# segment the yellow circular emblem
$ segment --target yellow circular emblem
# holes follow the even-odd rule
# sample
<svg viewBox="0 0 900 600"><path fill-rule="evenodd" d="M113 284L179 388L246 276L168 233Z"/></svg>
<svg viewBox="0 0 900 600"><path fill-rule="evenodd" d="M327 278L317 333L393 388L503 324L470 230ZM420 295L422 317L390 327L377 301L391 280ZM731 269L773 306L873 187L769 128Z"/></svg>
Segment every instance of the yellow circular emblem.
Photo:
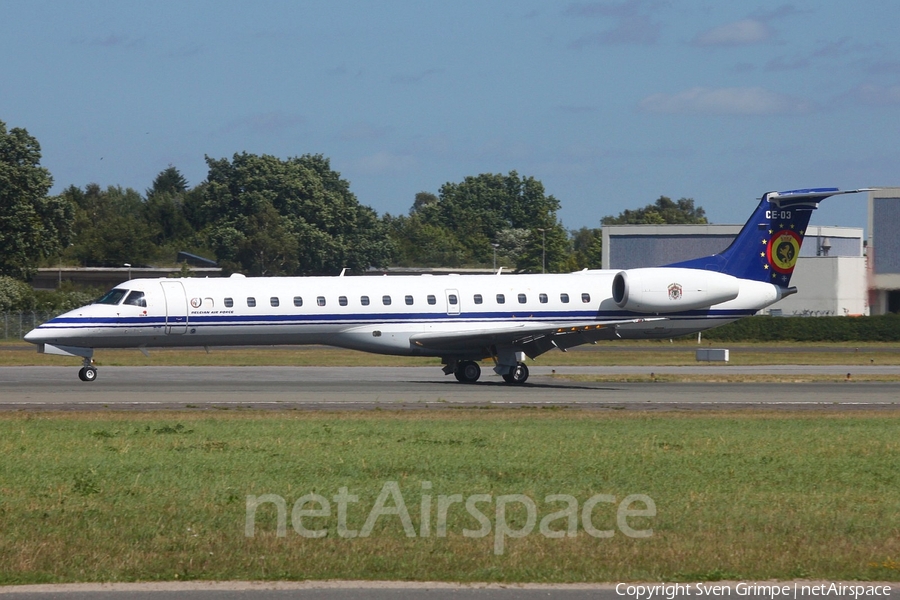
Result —
<svg viewBox="0 0 900 600"><path fill-rule="evenodd" d="M785 274L792 272L798 258L802 241L800 237L795 231L783 230L776 233L770 238L767 250L768 258L770 264L775 271Z"/></svg>

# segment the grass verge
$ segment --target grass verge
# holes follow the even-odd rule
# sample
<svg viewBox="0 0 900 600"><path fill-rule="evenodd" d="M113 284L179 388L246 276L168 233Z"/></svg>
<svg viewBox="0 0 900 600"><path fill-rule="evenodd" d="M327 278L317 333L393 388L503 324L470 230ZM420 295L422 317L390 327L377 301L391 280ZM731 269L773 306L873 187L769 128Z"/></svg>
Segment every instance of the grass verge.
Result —
<svg viewBox="0 0 900 600"><path fill-rule="evenodd" d="M900 412L817 414L784 413L642 414L522 409L344 413L8 413L0 415L0 584L50 582L197 579L360 579L543 582L813 578L900 581L900 437ZM348 505L346 527L361 530L386 483L394 481L408 509L414 537L408 536L398 515L380 516L369 537L341 538L336 496L343 487L360 501ZM537 504L533 531L521 538L504 537L502 554L495 551L500 495L523 494ZM313 491L331 501L331 517L304 517L304 527L327 530L325 538L305 538L293 529L292 503ZM463 532L484 526L459 502L447 508L446 536L438 536L439 496L489 494L479 505L492 530L484 537L466 537ZM577 501L575 536L556 538L540 533L540 521L568 506L546 496L568 494ZM617 515L618 504L630 494L645 494L655 502L656 516L625 516L626 527L653 532L646 539L625 536ZM245 535L248 495L278 495L286 502L286 536L278 536L274 504L257 508L254 536ZM582 508L596 493L614 496L615 502L596 502L591 517L594 528L613 531L610 538L586 534ZM514 531L528 526L525 504L511 502L503 519ZM556 516L547 531L566 530L569 516ZM383 506L397 506L393 496Z"/></svg>

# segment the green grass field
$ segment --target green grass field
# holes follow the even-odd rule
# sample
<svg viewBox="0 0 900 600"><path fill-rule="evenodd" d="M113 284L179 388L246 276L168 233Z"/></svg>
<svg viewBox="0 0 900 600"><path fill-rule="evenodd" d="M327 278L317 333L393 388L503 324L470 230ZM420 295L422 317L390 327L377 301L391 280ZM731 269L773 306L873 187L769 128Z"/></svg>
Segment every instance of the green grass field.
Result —
<svg viewBox="0 0 900 600"><path fill-rule="evenodd" d="M231 411L223 413L0 413L0 584L47 582L200 579L364 579L520 582L651 581L790 578L900 580L900 412L637 414L528 409L512 410L470 409L410 412L320 413ZM398 514L379 517L367 537L341 538L336 496L342 487L360 499L347 507L346 528L361 531L378 494L394 481L410 516L414 537L408 537ZM575 537L550 537L540 532L540 522L569 504L545 499L554 494L570 495L577 504ZM464 530L478 530L482 524L459 502L446 509L446 536L437 535L440 497L490 495L479 507L492 529L487 536L465 537ZM653 532L644 539L626 536L617 517L618 505L631 494L644 494L655 503L656 516L624 516L625 527ZM525 495L537 505L533 531L521 537L502 536L502 553L497 552L497 523L528 530L525 504L508 501L503 518L497 514L502 495ZM283 497L287 512L286 535L278 537L275 504L258 507L253 537L246 536L247 495ZM331 501L331 516L292 517L293 502L313 492ZM612 537L593 537L585 531L582 509L598 493L616 498L597 502L590 515L593 528L612 531ZM305 537L293 529L298 521L306 528L328 530L324 538ZM556 516L546 531L566 530L569 518ZM431 499L422 519L423 494ZM296 508L323 508L313 503Z"/></svg>

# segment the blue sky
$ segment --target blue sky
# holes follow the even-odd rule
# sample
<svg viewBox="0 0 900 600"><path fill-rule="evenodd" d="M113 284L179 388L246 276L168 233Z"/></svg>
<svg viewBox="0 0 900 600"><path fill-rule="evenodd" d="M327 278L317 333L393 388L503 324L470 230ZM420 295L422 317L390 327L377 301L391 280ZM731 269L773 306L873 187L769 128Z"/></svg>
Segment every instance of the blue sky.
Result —
<svg viewBox="0 0 900 600"><path fill-rule="evenodd" d="M482 173L518 172L539 179L562 204L560 216L567 227L598 226L600 217L651 203L659 196L693 197L715 223L743 223L761 192L816 186L858 187L900 184L900 35L900 3L891 0L767 2L621 0L592 2L502 1L172 1L0 1L0 119L10 127L24 127L39 140L56 192L72 184L120 185L146 191L156 174L172 164L195 186L207 176L204 154L218 159L244 151L283 157L321 152L346 179L359 200L380 212L407 213L417 191L437 192L443 183ZM821 225L865 226L865 195L828 199L812 222Z"/></svg>

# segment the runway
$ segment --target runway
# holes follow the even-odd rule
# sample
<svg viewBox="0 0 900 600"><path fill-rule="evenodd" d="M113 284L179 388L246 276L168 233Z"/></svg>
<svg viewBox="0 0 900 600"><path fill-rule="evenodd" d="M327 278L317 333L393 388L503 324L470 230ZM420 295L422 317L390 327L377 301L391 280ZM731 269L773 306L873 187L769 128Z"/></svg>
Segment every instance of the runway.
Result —
<svg viewBox="0 0 900 600"><path fill-rule="evenodd" d="M0 410L135 410L240 408L282 410L426 409L454 407L537 407L544 406L620 410L697 410L747 408L788 409L897 409L900 396L900 381L854 381L851 375L900 375L900 366L774 366L744 367L714 366L668 367L532 367L530 380L522 386L509 386L486 369L480 382L464 386L434 367L102 367L97 382L81 383L71 367L0 367ZM843 378L851 372L850 381L802 383L685 383L646 382L634 383L584 382L568 379L565 375L651 374L663 376L667 374L716 375L740 374L751 375L803 376L831 374Z"/></svg>

